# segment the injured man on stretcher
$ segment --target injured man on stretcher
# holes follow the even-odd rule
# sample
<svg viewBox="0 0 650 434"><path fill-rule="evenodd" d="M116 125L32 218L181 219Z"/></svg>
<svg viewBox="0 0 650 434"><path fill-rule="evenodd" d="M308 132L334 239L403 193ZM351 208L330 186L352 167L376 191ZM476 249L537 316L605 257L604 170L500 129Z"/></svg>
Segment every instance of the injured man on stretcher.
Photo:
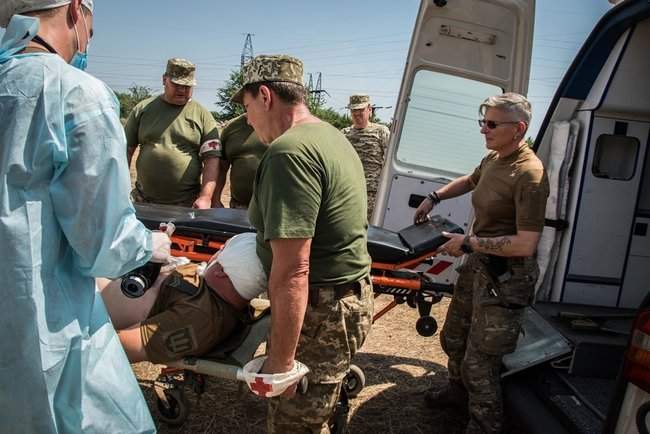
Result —
<svg viewBox="0 0 650 434"><path fill-rule="evenodd" d="M109 314L130 362L150 361L156 363L166 363L187 356L201 356L226 339L246 317L250 300L267 290L267 277L256 253L255 233L243 233L230 238L223 248L210 259L201 277L196 264L178 266L174 271L160 274L150 289L138 298L128 298L121 292L120 279L111 281L103 279L97 283Z"/></svg>

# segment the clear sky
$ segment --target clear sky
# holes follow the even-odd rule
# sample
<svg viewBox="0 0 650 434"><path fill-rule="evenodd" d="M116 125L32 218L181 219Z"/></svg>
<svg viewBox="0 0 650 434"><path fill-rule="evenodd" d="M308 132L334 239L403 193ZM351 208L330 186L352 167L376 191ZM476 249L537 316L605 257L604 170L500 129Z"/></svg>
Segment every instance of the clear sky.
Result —
<svg viewBox="0 0 650 434"><path fill-rule="evenodd" d="M196 63L198 85L195 90L195 99L215 111L216 92L232 70L239 67L245 33L252 33L254 54L287 53L301 58L305 65L305 72L313 74L315 84L318 72L322 73L322 88L328 92L326 104L343 112L349 94L357 92L369 93L376 105L394 107L400 84L410 39L420 0L330 1L322 2L293 0L221 2L205 0L96 0L95 33L89 54L89 72L104 80L115 90L124 90L135 84L148 86L155 92L161 91L161 78L167 57L184 57ZM610 6L607 0L537 0L536 29L529 94L534 110L534 120L531 131L535 132L551 97L565 70L594 23ZM394 113L392 108L378 111L379 117L388 122Z"/></svg>

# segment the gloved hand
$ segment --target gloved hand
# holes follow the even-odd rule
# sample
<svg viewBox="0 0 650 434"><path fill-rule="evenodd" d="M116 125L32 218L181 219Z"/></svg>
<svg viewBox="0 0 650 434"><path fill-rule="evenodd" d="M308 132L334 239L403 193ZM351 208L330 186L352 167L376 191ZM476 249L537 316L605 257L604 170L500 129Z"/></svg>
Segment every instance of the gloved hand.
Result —
<svg viewBox="0 0 650 434"><path fill-rule="evenodd" d="M158 231L152 231L153 253L150 262L157 263L167 263L171 256L170 250L171 246L171 241L170 236L166 233Z"/></svg>

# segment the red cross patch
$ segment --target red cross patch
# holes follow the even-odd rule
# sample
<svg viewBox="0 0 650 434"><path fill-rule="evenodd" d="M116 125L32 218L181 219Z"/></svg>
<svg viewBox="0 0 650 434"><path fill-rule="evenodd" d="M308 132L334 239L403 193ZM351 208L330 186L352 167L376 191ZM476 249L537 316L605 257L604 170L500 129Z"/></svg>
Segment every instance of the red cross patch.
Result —
<svg viewBox="0 0 650 434"><path fill-rule="evenodd" d="M266 397L272 390L272 386L264 382L264 380L260 377L256 377L254 382L250 383L250 389L257 393L259 396Z"/></svg>

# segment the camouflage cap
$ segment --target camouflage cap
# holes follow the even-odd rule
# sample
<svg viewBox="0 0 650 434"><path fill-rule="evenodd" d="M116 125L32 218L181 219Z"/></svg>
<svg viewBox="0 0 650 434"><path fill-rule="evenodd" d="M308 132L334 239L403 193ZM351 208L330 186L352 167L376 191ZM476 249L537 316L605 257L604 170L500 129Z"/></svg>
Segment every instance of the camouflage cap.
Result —
<svg viewBox="0 0 650 434"><path fill-rule="evenodd" d="M242 102L244 86L255 83L266 82L286 82L293 83L304 86L303 73L303 62L296 58L286 55L258 55L242 68L242 87L231 99L233 102L241 104Z"/></svg>
<svg viewBox="0 0 650 434"><path fill-rule="evenodd" d="M349 103L347 108L351 110L362 109L370 106L370 99L369 95L363 94L357 94L349 96Z"/></svg>
<svg viewBox="0 0 650 434"><path fill-rule="evenodd" d="M168 60L165 75L169 78L172 83L185 86L195 86L197 83L195 77L195 65L186 59L178 58L172 58Z"/></svg>

